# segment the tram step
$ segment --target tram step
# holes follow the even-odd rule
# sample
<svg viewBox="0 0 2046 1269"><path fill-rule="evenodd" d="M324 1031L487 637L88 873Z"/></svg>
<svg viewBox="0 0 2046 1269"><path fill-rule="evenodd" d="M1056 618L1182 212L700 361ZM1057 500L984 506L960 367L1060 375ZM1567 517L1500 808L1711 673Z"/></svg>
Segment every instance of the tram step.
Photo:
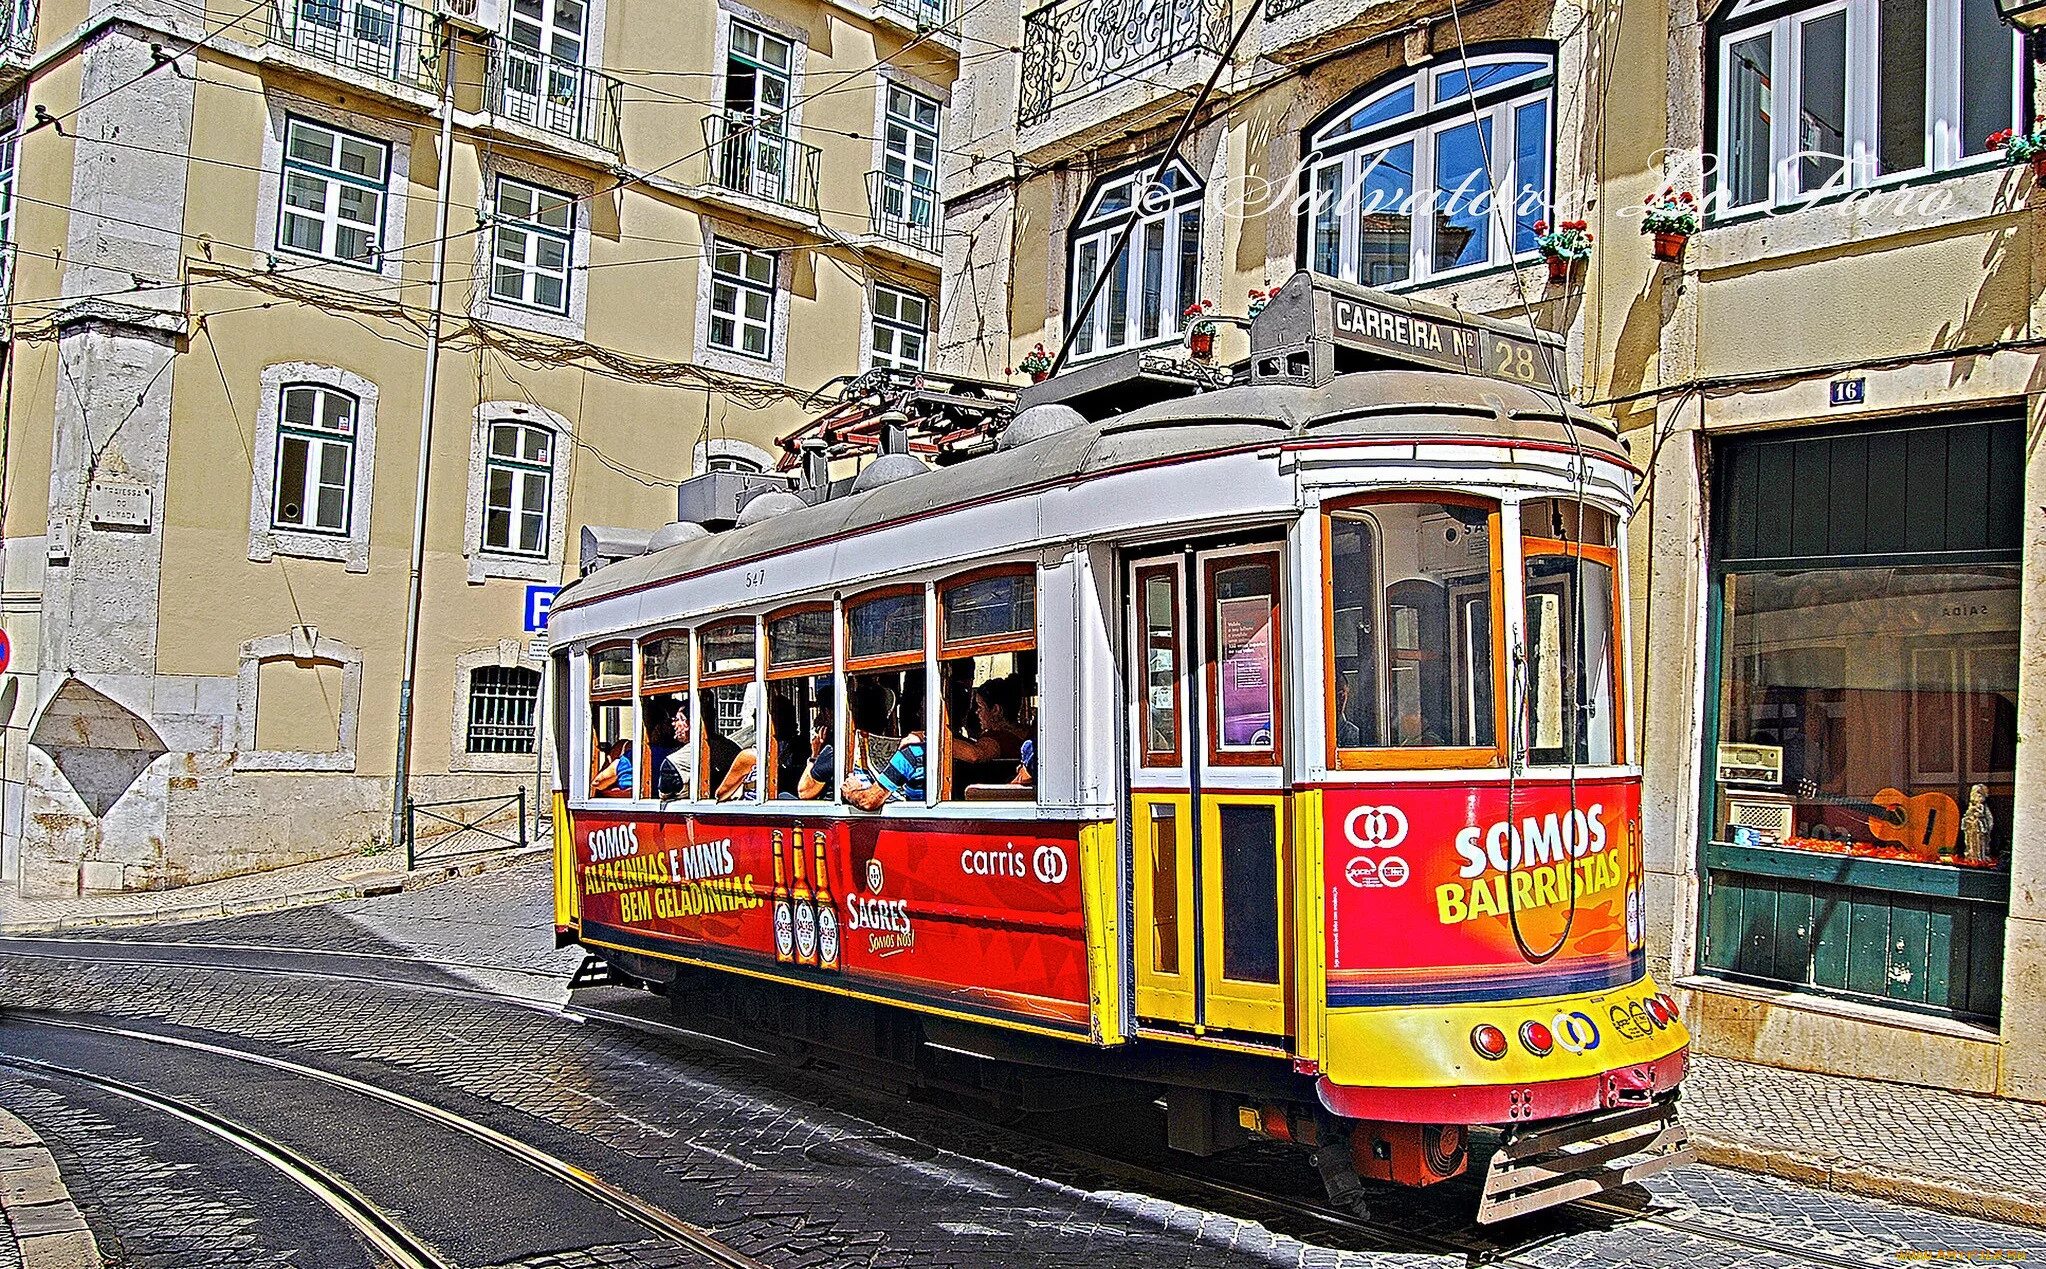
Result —
<svg viewBox="0 0 2046 1269"><path fill-rule="evenodd" d="M619 980L604 957L593 952L588 952L569 984L569 990L618 984Z"/></svg>
<svg viewBox="0 0 2046 1269"><path fill-rule="evenodd" d="M1508 1136L1489 1163L1477 1217L1480 1223L1496 1222L1567 1203L1622 1186L1695 1159L1673 1099L1647 1107L1637 1107Z"/></svg>

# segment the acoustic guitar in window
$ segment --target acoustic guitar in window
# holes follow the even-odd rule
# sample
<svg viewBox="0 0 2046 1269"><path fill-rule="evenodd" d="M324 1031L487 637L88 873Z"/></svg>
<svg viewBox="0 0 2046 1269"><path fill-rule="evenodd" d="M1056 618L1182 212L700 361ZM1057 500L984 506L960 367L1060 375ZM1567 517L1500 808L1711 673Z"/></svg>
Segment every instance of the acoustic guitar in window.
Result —
<svg viewBox="0 0 2046 1269"><path fill-rule="evenodd" d="M1797 796L1800 801L1853 808L1868 815L1868 830L1874 838L1891 842L1931 858L1952 851L1958 839L1961 815L1957 801L1946 793L1934 791L1910 796L1893 788L1880 789L1869 799L1819 793L1815 782L1807 777L1798 784Z"/></svg>

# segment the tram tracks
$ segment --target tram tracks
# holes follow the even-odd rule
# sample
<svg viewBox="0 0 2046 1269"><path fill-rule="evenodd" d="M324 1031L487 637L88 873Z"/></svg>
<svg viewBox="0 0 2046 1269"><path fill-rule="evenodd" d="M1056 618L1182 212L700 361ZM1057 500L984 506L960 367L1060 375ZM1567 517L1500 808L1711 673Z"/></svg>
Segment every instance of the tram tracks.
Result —
<svg viewBox="0 0 2046 1269"><path fill-rule="evenodd" d="M441 1106L335 1072L265 1054L189 1038L73 1020L14 1013L9 1024L88 1034L130 1043L180 1050L261 1068L373 1100L482 1144L533 1171L722 1269L767 1269L763 1263L739 1252L699 1228L591 1172L524 1141ZM189 1101L95 1072L9 1054L0 1056L0 1065L58 1078L81 1081L177 1118L271 1166L334 1212L376 1249L404 1269L446 1269L453 1264L393 1215L377 1205L333 1169L324 1167L261 1131Z"/></svg>
<svg viewBox="0 0 2046 1269"><path fill-rule="evenodd" d="M476 984L359 973L305 962L336 958L426 970L471 969L549 977L542 970L376 953L339 953L275 945L66 937L29 940L0 937L0 956L138 967L185 968L234 973L271 974L485 1000L569 1021L627 1028L692 1044L732 1049L778 1065L785 1060L737 1041L637 1014L586 1003L556 1004ZM1138 1187L1206 1195L1226 1209L1259 1210L1349 1234L1386 1249L1425 1250L1474 1262L1541 1269L1523 1256L1527 1247L1572 1233L1566 1230L1526 1243L1435 1233L1364 1218L1312 1201L1264 1191L1191 1170L1165 1168L1109 1157L1025 1129L1005 1128L938 1106L919 1104L920 1112L965 1128L1010 1133L1084 1171L1124 1180ZM1562 1206L1549 1214L1577 1212L1595 1229L1619 1222L1642 1224L1752 1254L1782 1256L1830 1269L1875 1269L1888 1263L1879 1251L1863 1260L1735 1228L1716 1220L1690 1220L1652 1206L1639 1207L1591 1196ZM16 1014L23 1021L109 1034L228 1057L328 1081L399 1108L462 1118L428 1103L315 1068L207 1042ZM828 1082L862 1101L871 1101L874 1090L825 1072ZM260 956L270 964L186 957L188 951L235 957ZM146 948L157 955L106 955L98 950ZM10 945L24 942L63 945L25 949ZM745 1258L712 1263L756 1265Z"/></svg>

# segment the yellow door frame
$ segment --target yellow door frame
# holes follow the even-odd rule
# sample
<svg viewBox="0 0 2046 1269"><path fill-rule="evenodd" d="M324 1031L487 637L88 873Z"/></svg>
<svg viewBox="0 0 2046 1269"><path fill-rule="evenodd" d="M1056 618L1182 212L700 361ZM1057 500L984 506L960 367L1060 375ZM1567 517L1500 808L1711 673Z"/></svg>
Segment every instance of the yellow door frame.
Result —
<svg viewBox="0 0 2046 1269"><path fill-rule="evenodd" d="M1130 795L1136 944L1136 1012L1141 1019L1191 1026L1197 1022L1192 809L1190 796L1183 792L1134 792ZM1160 881L1170 884L1171 893L1160 896Z"/></svg>
<svg viewBox="0 0 2046 1269"><path fill-rule="evenodd" d="M1288 1005L1294 968L1288 836L1287 792L1283 791L1229 791L1203 792L1201 799L1201 875L1212 882L1202 887L1202 977L1205 1026L1227 1030L1277 1035L1289 1034ZM1228 807L1250 807L1265 811L1273 820L1272 935L1273 981L1229 977L1224 910L1222 812Z"/></svg>

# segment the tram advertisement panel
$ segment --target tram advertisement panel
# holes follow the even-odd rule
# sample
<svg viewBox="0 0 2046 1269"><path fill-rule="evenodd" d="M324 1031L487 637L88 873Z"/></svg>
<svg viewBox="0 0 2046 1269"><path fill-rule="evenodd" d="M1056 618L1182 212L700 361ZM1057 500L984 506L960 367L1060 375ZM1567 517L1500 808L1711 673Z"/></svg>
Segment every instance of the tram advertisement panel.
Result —
<svg viewBox="0 0 2046 1269"><path fill-rule="evenodd" d="M1327 790L1324 803L1329 999L1333 1006L1406 1004L1555 995L1604 989L1634 981L1643 970L1637 780L1577 780L1574 793L1567 783L1375 786Z"/></svg>
<svg viewBox="0 0 2046 1269"><path fill-rule="evenodd" d="M1082 1028L1089 1023L1087 964L1076 823L921 821L884 817L845 819L686 815L633 818L578 812L572 821L585 927L603 926L672 945L677 953L784 965L796 977L816 970L947 1006L994 1010Z"/></svg>

